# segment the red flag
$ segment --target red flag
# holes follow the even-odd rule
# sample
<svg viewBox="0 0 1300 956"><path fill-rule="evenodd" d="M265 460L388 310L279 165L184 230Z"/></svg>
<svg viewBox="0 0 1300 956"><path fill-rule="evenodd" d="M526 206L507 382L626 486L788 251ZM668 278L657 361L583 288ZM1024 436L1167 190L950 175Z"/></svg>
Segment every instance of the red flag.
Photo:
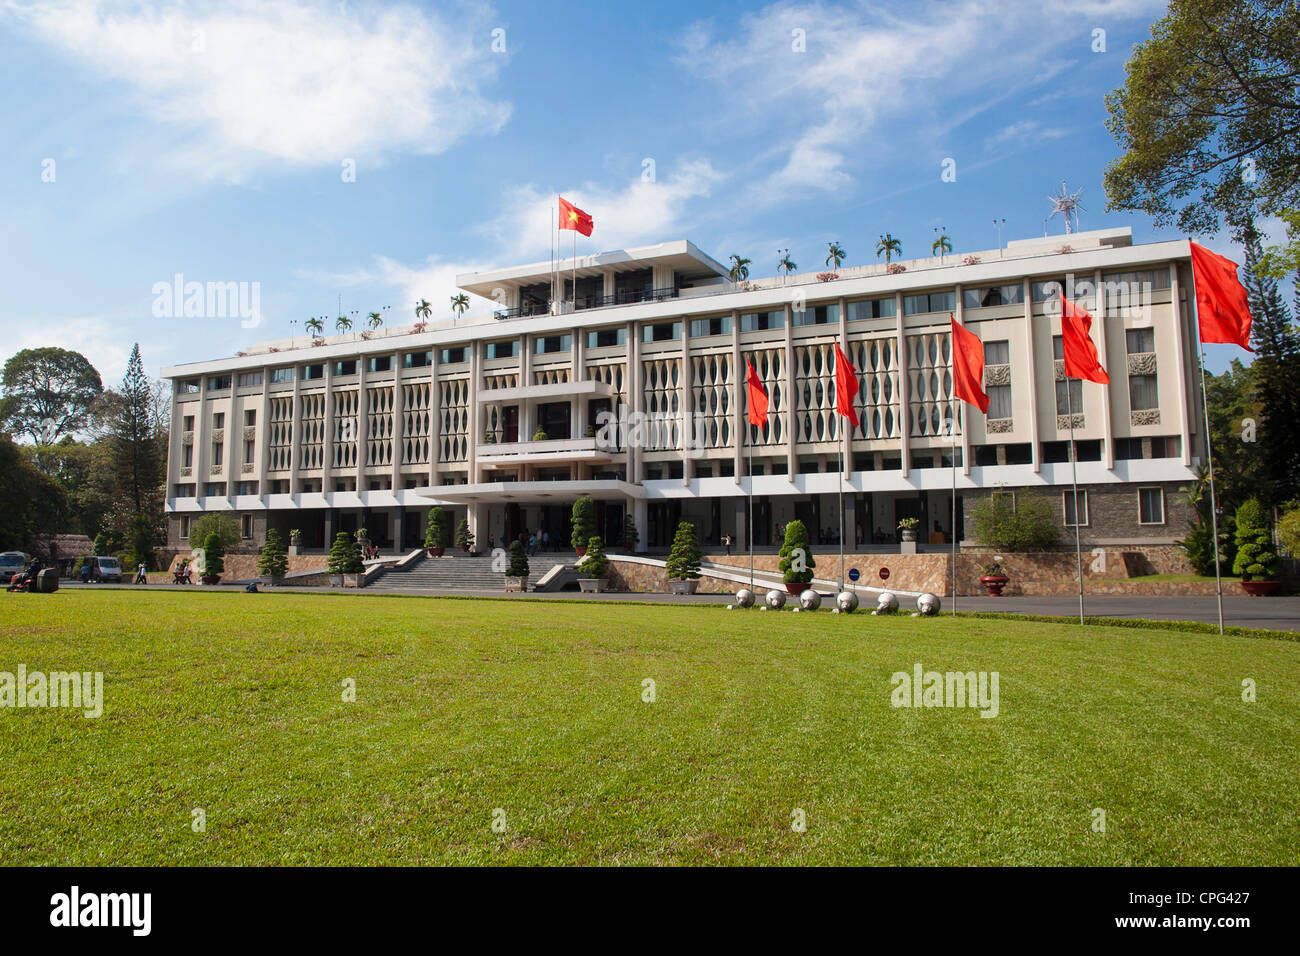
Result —
<svg viewBox="0 0 1300 956"><path fill-rule="evenodd" d="M1084 309L1068 301L1061 292L1063 352L1066 376L1090 381L1100 384L1109 384L1110 380L1104 368L1100 364L1097 349L1089 334L1093 317Z"/></svg>
<svg viewBox="0 0 1300 956"><path fill-rule="evenodd" d="M950 313L953 346L952 351L955 395L959 399L976 406L987 416L989 398L982 388L982 377L985 362L982 341L974 333L960 325Z"/></svg>
<svg viewBox="0 0 1300 956"><path fill-rule="evenodd" d="M1238 278L1238 264L1195 243L1190 242L1194 286L1201 342L1235 344L1251 352L1250 340L1251 318L1246 290Z"/></svg>
<svg viewBox="0 0 1300 956"><path fill-rule="evenodd" d="M747 360L748 418L749 423L760 428L765 424L769 408L769 401L768 396L751 362Z"/></svg>
<svg viewBox="0 0 1300 956"><path fill-rule="evenodd" d="M558 229L563 230L568 229L575 230L585 236L590 238L594 225L594 221L590 215L567 201L563 197L559 197L559 220Z"/></svg>
<svg viewBox="0 0 1300 956"><path fill-rule="evenodd" d="M835 371L836 409L837 413L845 416L856 429L859 424L859 417L853 402L858 390L856 370L837 342L834 347L836 363Z"/></svg>

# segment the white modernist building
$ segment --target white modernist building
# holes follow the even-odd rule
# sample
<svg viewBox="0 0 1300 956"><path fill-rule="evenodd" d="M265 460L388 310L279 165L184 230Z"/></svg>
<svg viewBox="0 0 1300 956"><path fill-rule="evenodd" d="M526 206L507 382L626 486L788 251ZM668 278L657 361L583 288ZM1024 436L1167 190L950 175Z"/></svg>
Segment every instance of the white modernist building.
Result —
<svg viewBox="0 0 1300 956"><path fill-rule="evenodd" d="M959 535L973 496L1032 488L1048 495L1064 528L1076 521L1091 545L1168 544L1185 534L1187 513L1177 493L1203 455L1188 241L1133 244L1128 228L1012 242L993 252L847 268L839 272L732 283L724 267L686 240L458 277L461 289L499 304L482 315L374 332L270 342L237 355L164 370L174 389L167 504L172 547L187 548L190 521L213 510L237 515L251 546L271 527L300 530L304 548L325 547L336 531L362 528L389 549L419 546L429 506L439 504L467 522L481 548L539 529L567 545L570 505L581 494L597 499L600 533L616 540L625 514L634 516L641 550L667 547L679 519L691 519L709 545L730 534L737 548L747 546L751 491L755 545L776 545L778 528L798 516L821 545L835 543L842 519L848 546L887 545L902 517L919 518L922 542L950 540L955 456ZM1065 381L1060 350L1059 286L1096 316L1092 333L1112 385ZM984 340L989 414L964 408L952 396L949 314ZM838 341L859 371L858 428L847 429L835 411L833 346ZM745 421L745 362L752 362L771 397L767 423L759 430ZM1071 424L1081 499L1077 517L1071 500Z"/></svg>

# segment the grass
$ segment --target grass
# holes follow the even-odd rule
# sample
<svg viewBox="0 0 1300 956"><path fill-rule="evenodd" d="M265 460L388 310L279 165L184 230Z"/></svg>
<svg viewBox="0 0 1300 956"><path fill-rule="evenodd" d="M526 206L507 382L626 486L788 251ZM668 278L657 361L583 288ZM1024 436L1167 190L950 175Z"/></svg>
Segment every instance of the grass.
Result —
<svg viewBox="0 0 1300 956"><path fill-rule="evenodd" d="M103 670L106 704L99 720L66 710L0 709L0 864L676 864L723 863L1293 865L1300 861L1294 769L1300 762L1300 645L1186 632L969 617L929 619L726 611L723 607L216 593L63 591L51 596L0 595L0 671ZM927 669L1000 672L1000 715L983 720L974 709L893 709L890 676L921 661ZM1258 682L1258 701L1241 701L1245 678ZM1093 808L1106 810L1106 833L1092 832ZM195 807L206 811L206 832L190 829ZM806 813L807 832L791 831L796 807ZM356 680L356 703L341 699L346 678ZM656 702L642 702L645 679L656 682ZM504 810L505 833L491 829L496 808Z"/></svg>

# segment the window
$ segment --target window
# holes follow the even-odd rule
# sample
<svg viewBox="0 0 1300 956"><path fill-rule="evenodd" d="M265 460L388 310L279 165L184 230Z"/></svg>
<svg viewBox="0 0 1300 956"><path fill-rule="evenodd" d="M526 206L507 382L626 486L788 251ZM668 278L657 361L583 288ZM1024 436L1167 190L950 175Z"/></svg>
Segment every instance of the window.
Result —
<svg viewBox="0 0 1300 956"><path fill-rule="evenodd" d="M225 417L224 412L217 412L213 414L213 427L215 431L224 428L224 423Z"/></svg>
<svg viewBox="0 0 1300 956"><path fill-rule="evenodd" d="M878 318L890 318L895 316L895 299L890 297L853 302L847 303L847 321Z"/></svg>
<svg viewBox="0 0 1300 956"><path fill-rule="evenodd" d="M179 498L191 498L196 497L197 486L191 482L184 484L176 484L174 487L174 497Z"/></svg>
<svg viewBox="0 0 1300 956"><path fill-rule="evenodd" d="M1129 387L1130 407L1131 411L1153 410L1158 408L1157 379L1155 375L1129 375Z"/></svg>
<svg viewBox="0 0 1300 956"><path fill-rule="evenodd" d="M183 446L182 461L182 466L186 468L192 467L193 463L193 444L187 444Z"/></svg>
<svg viewBox="0 0 1300 956"><path fill-rule="evenodd" d="M1102 280L1108 295L1114 290L1121 288L1121 283L1126 284L1127 289L1132 289L1136 286L1139 291L1146 286L1152 289L1170 289L1170 275L1168 269L1153 270L1103 274Z"/></svg>
<svg viewBox="0 0 1300 956"><path fill-rule="evenodd" d="M1163 489L1159 487L1138 488L1139 524L1146 525L1164 525L1164 506Z"/></svg>
<svg viewBox="0 0 1300 956"><path fill-rule="evenodd" d="M1076 525L1085 526L1089 525L1087 490L1078 490L1078 507L1082 516L1081 520L1076 521L1075 510L1075 494L1072 490L1062 492L1064 520L1065 527L1072 527Z"/></svg>
<svg viewBox="0 0 1300 956"><path fill-rule="evenodd" d="M646 343L675 340L681 338L682 327L680 322L671 322L642 326L642 341Z"/></svg>
<svg viewBox="0 0 1300 956"><path fill-rule="evenodd" d="M358 365L357 360L353 359L336 361L332 372L336 376L352 376L357 374Z"/></svg>
<svg viewBox="0 0 1300 956"><path fill-rule="evenodd" d="M1077 379L1056 380L1056 415L1083 414L1082 381Z"/></svg>
<svg viewBox="0 0 1300 956"><path fill-rule="evenodd" d="M257 371L258 372L241 373L238 377L238 385L241 387L248 387L259 386L263 384L263 372Z"/></svg>
<svg viewBox="0 0 1300 956"><path fill-rule="evenodd" d="M466 362L466 346L458 346L443 349L440 351L439 360L440 364L457 364Z"/></svg>
<svg viewBox="0 0 1300 956"><path fill-rule="evenodd" d="M690 326L690 336L695 337L704 337L730 334L732 329L732 321L730 316L716 316L718 317L705 318L692 320Z"/></svg>
<svg viewBox="0 0 1300 956"><path fill-rule="evenodd" d="M244 411L244 423L245 427L254 427L256 424L256 410L248 409Z"/></svg>
<svg viewBox="0 0 1300 956"><path fill-rule="evenodd" d="M195 379L189 379L176 382L176 392L179 394L192 394L200 392L200 385L199 380Z"/></svg>
<svg viewBox="0 0 1300 956"><path fill-rule="evenodd" d="M595 330L587 332L587 348L599 348L624 345L626 341L626 329L622 327Z"/></svg>
<svg viewBox="0 0 1300 956"><path fill-rule="evenodd" d="M519 340L513 339L485 343L484 355L486 359L496 359L509 358L515 356Z"/></svg>
<svg viewBox="0 0 1300 956"><path fill-rule="evenodd" d="M792 325L796 327L839 323L839 312L838 305L823 305L821 306L807 306L801 311L792 311Z"/></svg>
<svg viewBox="0 0 1300 956"><path fill-rule="evenodd" d="M535 354L543 354L565 352L571 351L572 345L571 334L540 336L534 340Z"/></svg>
<svg viewBox="0 0 1300 956"><path fill-rule="evenodd" d="M212 465L214 469L222 467L223 463L224 447L224 442L215 442L213 446Z"/></svg>
<svg viewBox="0 0 1300 956"><path fill-rule="evenodd" d="M252 515L245 514L241 516L241 537L245 539L251 539L253 532L253 520Z"/></svg>
<svg viewBox="0 0 1300 956"><path fill-rule="evenodd" d="M784 309L771 311L741 314L740 319L740 332L764 331L783 328L785 316Z"/></svg>
<svg viewBox="0 0 1300 956"><path fill-rule="evenodd" d="M186 515L181 515L179 521L179 537L183 540L189 539L190 527L190 517Z"/></svg>
<svg viewBox="0 0 1300 956"><path fill-rule="evenodd" d="M421 351L404 353L402 361L403 367L407 369L427 367L431 365L433 355L432 350Z"/></svg>
<svg viewBox="0 0 1300 956"><path fill-rule="evenodd" d="M317 380L324 377L324 364L314 364L303 367L301 376L303 380Z"/></svg>
<svg viewBox="0 0 1300 956"><path fill-rule="evenodd" d="M999 341L991 341L983 343L984 356L986 365L1009 365L1009 344L1007 340Z"/></svg>
<svg viewBox="0 0 1300 956"><path fill-rule="evenodd" d="M205 487L205 496L210 497L226 497L226 485L223 483L208 483Z"/></svg>
<svg viewBox="0 0 1300 956"><path fill-rule="evenodd" d="M208 383L209 390L227 390L231 388L232 377L229 375L211 376Z"/></svg>
<svg viewBox="0 0 1300 956"><path fill-rule="evenodd" d="M256 441L251 439L244 442L244 456L243 460L244 464L253 464L255 459L256 445Z"/></svg>
<svg viewBox="0 0 1300 956"><path fill-rule="evenodd" d="M369 357L367 365L367 370L372 373L381 373L391 371L393 364L393 359L391 355Z"/></svg>
<svg viewBox="0 0 1300 956"><path fill-rule="evenodd" d="M271 383L281 383L292 382L294 379L294 369L291 367L272 369L270 379Z"/></svg>
<svg viewBox="0 0 1300 956"><path fill-rule="evenodd" d="M188 415L183 417L183 431L188 432L192 432L194 427L194 416Z"/></svg>
<svg viewBox="0 0 1300 956"><path fill-rule="evenodd" d="M951 291L926 294L921 294L904 297L904 314L908 315L938 312L951 312L955 310L955 293Z"/></svg>
<svg viewBox="0 0 1300 956"><path fill-rule="evenodd" d="M1063 292L1064 281L1059 279L1031 283L1031 297L1034 302L1043 302L1051 299L1055 299Z"/></svg>
<svg viewBox="0 0 1300 956"><path fill-rule="evenodd" d="M1154 353L1154 328L1135 328L1126 331L1126 349L1128 354Z"/></svg>
<svg viewBox="0 0 1300 956"><path fill-rule="evenodd" d="M1023 285L1016 284L986 288L963 289L963 307L970 309L990 307L1023 303Z"/></svg>
<svg viewBox="0 0 1300 956"><path fill-rule="evenodd" d="M987 392L989 403L987 419L1009 419L1013 417L1013 409L1010 385L988 386Z"/></svg>

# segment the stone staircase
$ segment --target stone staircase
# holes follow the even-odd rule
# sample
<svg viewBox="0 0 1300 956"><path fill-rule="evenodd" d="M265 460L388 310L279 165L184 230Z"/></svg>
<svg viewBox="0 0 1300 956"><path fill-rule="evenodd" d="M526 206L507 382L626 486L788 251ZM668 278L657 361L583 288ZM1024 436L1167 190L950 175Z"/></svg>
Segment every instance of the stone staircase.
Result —
<svg viewBox="0 0 1300 956"><path fill-rule="evenodd" d="M504 591L504 574L492 568L493 558L489 555L471 555L448 551L442 558L431 558L426 555L406 568L390 568L369 583L368 588L395 590L422 590L456 592L491 590ZM542 552L529 558L530 569L529 580L531 590L553 566L574 563L577 559L573 552Z"/></svg>

